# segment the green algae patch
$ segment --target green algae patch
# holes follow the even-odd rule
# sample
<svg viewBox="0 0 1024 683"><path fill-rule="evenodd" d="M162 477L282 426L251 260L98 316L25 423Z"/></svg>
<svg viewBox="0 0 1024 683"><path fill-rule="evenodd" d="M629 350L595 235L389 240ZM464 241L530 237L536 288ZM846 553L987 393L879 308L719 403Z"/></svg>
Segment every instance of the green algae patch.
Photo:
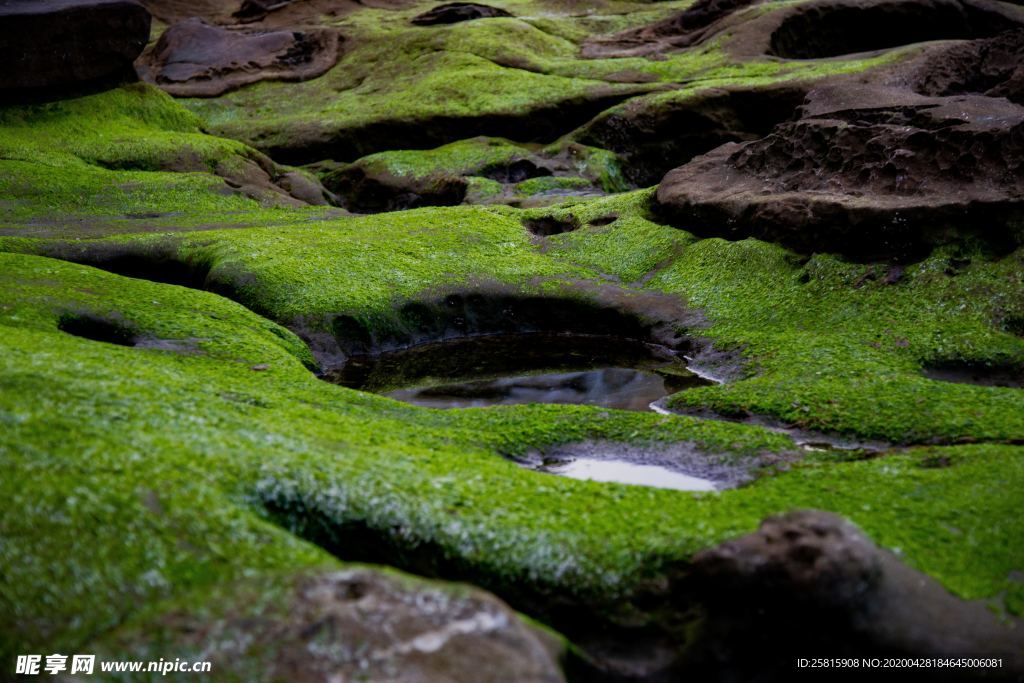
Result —
<svg viewBox="0 0 1024 683"><path fill-rule="evenodd" d="M331 558L289 531L325 544L342 559L362 557L367 546L346 544L345 529L358 528L391 548L438 548L440 566L458 566L480 584L495 590L554 590L597 605L609 604L666 566L729 537L751 531L764 516L801 506L839 511L866 529L874 538L963 597L998 600L1010 613L1019 613L1024 596L1009 576L1021 565L1019 516L1012 514L1024 477L1021 447L988 445L931 448L848 463L814 457L743 488L708 495L571 480L524 470L500 455L591 438L632 443L685 442L736 458L793 449L788 438L761 428L675 416L621 413L576 406L535 406L455 411L423 410L319 382L304 368L294 340L253 314L215 295L133 280L38 257L5 255L0 310L4 351L0 358L0 454L14 475L0 484L6 499L0 594L18 629L4 632L5 655L46 644L57 649L91 641L132 615L137 605L185 605L193 594L243 577L328 564ZM115 346L58 331L59 312L104 300L144 332L205 340L202 354ZM311 528L338 530L330 540ZM159 320L152 314L153 300L161 302Z"/></svg>
<svg viewBox="0 0 1024 683"><path fill-rule="evenodd" d="M186 215L195 223L246 213L277 205L302 205L275 183L287 170L245 144L201 133L198 119L165 94L150 86L136 84L99 94L48 104L3 108L0 114L0 227L12 232L45 226L69 236L78 234L78 228L102 230L104 225L134 223L136 230L147 229L150 221L170 218L169 225ZM255 218L265 222L272 213Z"/></svg>

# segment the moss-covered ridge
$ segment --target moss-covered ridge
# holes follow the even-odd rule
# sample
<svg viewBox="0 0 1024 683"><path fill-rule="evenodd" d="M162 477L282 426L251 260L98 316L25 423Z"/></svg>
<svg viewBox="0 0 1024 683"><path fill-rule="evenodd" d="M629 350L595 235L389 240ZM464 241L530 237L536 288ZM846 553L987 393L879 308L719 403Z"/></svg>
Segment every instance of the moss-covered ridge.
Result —
<svg viewBox="0 0 1024 683"><path fill-rule="evenodd" d="M123 230L140 231L207 222L272 222L276 216L271 207L298 207L302 205L280 182L290 171L242 143L201 133L199 120L159 90L141 83L94 95L49 104L0 108L0 230L77 236ZM309 217L323 215L324 208L309 208Z"/></svg>
<svg viewBox="0 0 1024 683"><path fill-rule="evenodd" d="M1007 609L1020 613L1022 596L1009 574L1020 567L1019 517L1013 513L1024 476L1020 447L986 445L912 451L854 463L812 459L746 488L706 495L576 481L525 471L497 454L580 439L692 441L713 452L743 454L793 448L787 438L753 427L650 414L609 413L582 407L535 406L503 410L429 411L323 384L303 367L303 351L289 334L215 295L128 279L39 257L4 255L3 266L2 444L5 499L2 597L11 628L3 637L8 654L31 646L68 647L89 641L130 615L135 605L152 604L246 575L325 563L328 557L266 520L267 505L295 524L316 517L340 528L353 521L402 548L428 544L472 570L487 587L544 586L601 603L626 593L666 562L681 561L697 550L753 527L767 514L800 506L832 509L853 519L876 539L966 598L1004 598ZM152 337L200 339L200 352L115 346L62 333L56 327L68 308L119 316ZM340 537L334 548L341 556L360 554ZM940 455L945 467L928 467Z"/></svg>
<svg viewBox="0 0 1024 683"><path fill-rule="evenodd" d="M581 14L547 2L501 2L515 16L428 27L411 26L408 20L425 6L399 11L360 11L337 22L347 39L345 53L331 72L301 84L260 83L214 99L183 100L184 104L201 116L214 133L244 141L287 163L307 163L324 159L347 161L389 149L424 149L478 135L503 136L523 142L551 142L626 98L680 88L696 89L821 77L864 70L900 58L902 50L869 59L808 60L736 59L716 40L687 51L670 53L657 60L635 57L582 59L580 46L589 37L660 19L687 3L608 3L597 12Z"/></svg>
<svg viewBox="0 0 1024 683"><path fill-rule="evenodd" d="M1019 252L995 261L979 254L937 254L894 275L880 265L849 264L823 254L804 261L776 246L754 241L695 240L687 234L644 218L646 193L580 203L552 214L572 218L581 229L536 241L523 226L523 219L536 214L503 207L430 209L259 229L203 232L192 235L126 235L75 243L6 239L6 248L53 254L74 260L101 263L107 253L144 255L158 249L183 262L210 264L208 283L272 319L298 329L345 336L335 324L339 318L354 319L358 328L383 337L402 327L402 308L411 303L431 303L451 294L489 293L498 289L531 295L572 297L613 306L632 300L649 307L648 295L702 310L711 324L682 331L711 339L719 349L741 349L750 373L746 379L678 394L670 404L681 409L703 409L730 416L761 415L810 429L902 443L967 440L1016 441L1024 437L1022 395L1017 389L956 384L924 378L922 371L929 364L954 361L998 367L1021 367L1024 342L1006 327L1021 316Z"/></svg>

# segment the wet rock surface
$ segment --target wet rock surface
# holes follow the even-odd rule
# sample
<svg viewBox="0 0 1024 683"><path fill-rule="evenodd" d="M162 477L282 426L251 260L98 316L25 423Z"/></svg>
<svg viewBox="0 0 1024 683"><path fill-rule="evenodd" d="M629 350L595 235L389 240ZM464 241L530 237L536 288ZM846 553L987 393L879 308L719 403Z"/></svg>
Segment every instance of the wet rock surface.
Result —
<svg viewBox="0 0 1024 683"><path fill-rule="evenodd" d="M720 675L728 669L741 681L757 673L793 671L793 658L806 651L829 652L831 656L961 656L968 651L973 656L1005 657L1003 669L995 672L975 671L929 672L934 680L1015 679L1024 673L1024 628L1019 621L1003 622L982 603L965 601L951 595L933 579L907 566L894 553L877 547L860 529L839 515L807 509L765 519L756 532L698 554L692 564L689 586L704 605L707 617L695 648L697 661Z"/></svg>
<svg viewBox="0 0 1024 683"><path fill-rule="evenodd" d="M173 640L178 648L200 647L218 675L258 676L262 679L306 682L333 680L359 680L446 683L523 681L529 683L564 683L559 663L562 645L554 637L529 626L499 600L476 588L433 583L368 568L354 568L301 575L284 586L240 582L234 595L226 598L228 612L215 617L180 612L168 614L149 629ZM275 600L265 600L269 591L275 592Z"/></svg>
<svg viewBox="0 0 1024 683"><path fill-rule="evenodd" d="M142 77L174 95L186 97L213 97L247 84L269 79L280 80L304 80L317 77L337 62L340 37L335 30L316 28L287 31L240 31L211 25L198 18L191 18L176 24L163 33L157 43L139 62L139 71Z"/></svg>
<svg viewBox="0 0 1024 683"><path fill-rule="evenodd" d="M135 0L7 0L0 5L0 103L54 99L95 91L135 80L132 63L149 41L150 13Z"/></svg>

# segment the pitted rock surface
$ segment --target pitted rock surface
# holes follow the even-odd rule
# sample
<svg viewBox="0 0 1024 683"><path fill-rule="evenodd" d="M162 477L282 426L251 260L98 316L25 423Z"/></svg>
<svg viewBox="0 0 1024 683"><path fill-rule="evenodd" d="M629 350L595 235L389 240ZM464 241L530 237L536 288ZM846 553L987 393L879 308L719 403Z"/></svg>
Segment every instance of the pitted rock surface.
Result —
<svg viewBox="0 0 1024 683"><path fill-rule="evenodd" d="M550 636L524 624L514 612L490 594L472 587L439 584L367 568L305 574L283 586L240 585L237 593L211 608L222 612L218 617L179 612L164 616L149 631L169 636L182 647L199 646L221 676L244 672L246 666L266 666L260 673L261 679L309 683L327 681L401 681L405 683L502 683L513 681L528 683L564 683L558 660L561 646ZM266 600L269 591L277 598Z"/></svg>
<svg viewBox="0 0 1024 683"><path fill-rule="evenodd" d="M973 96L930 98L889 91L845 87L811 93L802 119L780 125L768 136L752 143L725 145L667 174L656 192L660 206L672 223L702 235L741 238L752 236L781 243L802 252L833 251L858 259L915 258L934 246L970 234L1002 252L1020 243L1024 208L1024 108L1002 99Z"/></svg>

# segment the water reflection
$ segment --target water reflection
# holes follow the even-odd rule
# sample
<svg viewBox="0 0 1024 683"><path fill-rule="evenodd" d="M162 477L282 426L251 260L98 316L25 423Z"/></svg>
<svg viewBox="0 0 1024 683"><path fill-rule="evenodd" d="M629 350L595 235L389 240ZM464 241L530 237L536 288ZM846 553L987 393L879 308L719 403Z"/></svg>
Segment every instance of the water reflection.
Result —
<svg viewBox="0 0 1024 683"><path fill-rule="evenodd" d="M539 334L461 339L370 357L354 358L328 379L349 387L370 391L422 406L444 408L536 403L583 404L630 410L648 410L652 402L683 389L713 383L689 371L684 362L667 349L630 340L590 336Z"/></svg>
<svg viewBox="0 0 1024 683"><path fill-rule="evenodd" d="M688 491L711 491L716 490L715 482L674 471L665 467L632 463L624 460L579 458L561 464L544 466L539 470L576 479L618 483Z"/></svg>

